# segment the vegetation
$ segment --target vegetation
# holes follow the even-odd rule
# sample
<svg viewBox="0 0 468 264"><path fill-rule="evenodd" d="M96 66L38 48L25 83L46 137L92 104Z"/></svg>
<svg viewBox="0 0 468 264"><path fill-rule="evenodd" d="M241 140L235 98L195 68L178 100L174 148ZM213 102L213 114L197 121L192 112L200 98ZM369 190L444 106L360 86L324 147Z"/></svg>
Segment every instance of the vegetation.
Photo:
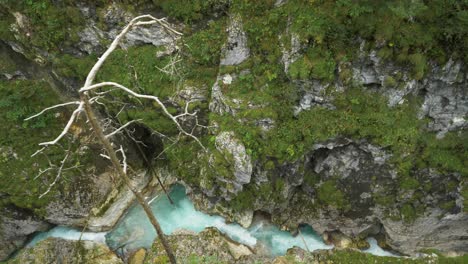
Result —
<svg viewBox="0 0 468 264"><path fill-rule="evenodd" d="M34 46L48 52L60 52L60 46L70 45L79 40L77 33L84 27L85 23L84 18L78 8L71 4L72 1L63 1L59 3L52 3L52 1L34 1L30 0L24 1L15 1L1 0L0 5L4 11L7 10L9 15L8 19L2 23L15 21L11 14L15 11L25 15L24 28L20 28L19 41L27 47ZM11 39L11 32L5 30L5 27L9 28L9 25L3 25L0 37L3 39Z"/></svg>
<svg viewBox="0 0 468 264"><path fill-rule="evenodd" d="M335 181L329 180L321 184L317 191L317 195L320 202L321 203L325 205L330 205L335 207L339 209L343 209L346 207L347 203L343 194L337 187L337 183Z"/></svg>
<svg viewBox="0 0 468 264"><path fill-rule="evenodd" d="M358 140L364 139L393 153L391 161L398 171L398 184L402 192L411 194L399 209L398 219L412 222L424 209L418 203L422 191L429 192L435 187L414 176L414 170L431 167L443 174L456 172L462 174L461 193L464 198L464 209L468 211L468 132L464 130L447 133L443 139L437 139L435 134L425 129L427 120L418 120L417 113L422 102L408 95L403 104L390 108L384 96L367 90L352 81L352 69L348 66L360 54L374 49L383 61L391 61L408 70L411 79L423 80L433 63L443 64L449 59L468 61L468 2L451 0L413 1L387 0L324 0L320 1L290 0L279 6L272 0L258 1L236 0L181 1L175 0L125 0L118 3L129 11L148 4L176 19L188 24L180 44L182 61L172 75L159 70L171 62L175 55L156 57L159 47L141 46L115 51L106 63L97 79L115 81L139 91L167 99L185 87L194 87L207 97L218 73L238 76L231 85L220 85L226 98L237 98L237 102L227 102L237 115L208 113L208 104L205 100L192 107L200 109L202 123L218 125L216 129L200 136L214 157L199 154L200 148L192 141L183 141L167 150L164 161L187 183L212 188L217 176L232 177L233 164L228 156L215 150L214 135L221 131L234 131L245 146L249 155L268 171L269 183L247 185L229 205L239 211L252 207L255 201L281 201L285 183L283 178L273 177L276 165L298 160L311 150L314 144L331 138L346 137ZM61 127L67 113L58 117L48 114L32 122L22 122L23 118L44 107L58 102L58 96L42 81L0 81L0 119L5 128L0 134L0 202L38 211L46 205L53 193L41 200L35 199L43 190L47 176L33 180L45 159L34 160L26 158L36 150L37 143L50 138L50 134ZM76 56L65 52L78 42L78 33L84 28L85 18L74 1L16 1L0 0L0 39L17 41L24 46L29 59L41 58L61 76L81 82L98 55ZM247 35L251 56L240 65L219 68L222 47L226 40L227 12L240 16ZM119 117L122 122L138 118L151 129L172 136L178 129L152 103L133 100L116 91L112 96L131 102ZM301 95L294 81L312 79L324 87L323 96L331 99L335 109L319 106L295 114L294 109ZM322 182L316 175L306 175L305 182L316 189L319 206L329 205L344 210L348 209L347 198L334 180ZM292 50L292 36L297 36L299 47L297 58L286 72L281 62L284 50ZM396 193L381 193L372 198L380 205L390 207L399 199ZM402 73L385 76L382 89L401 88ZM106 30L102 12L109 2L103 1L85 1L96 8L100 28ZM26 26L13 35L11 28L16 19L12 12L19 12L27 18ZM354 252L340 252L329 258L333 262L358 258ZM173 104L169 109L173 114L181 110L180 99L172 98ZM339 92L330 84L337 79L346 86L346 92ZM15 69L6 61L1 61L0 71L10 72ZM258 123L267 119L273 124L270 130L262 129ZM454 207L453 201L443 201L439 206L448 211ZM110 105L105 111L116 114L122 105ZM373 261L373 257L358 255L362 260Z"/></svg>
<svg viewBox="0 0 468 264"><path fill-rule="evenodd" d="M49 165L48 160L58 163L62 159L63 151L58 148L51 151L47 158L41 155L33 159L30 156L39 149L38 143L50 140L51 135L59 134L69 113L64 113L57 115L50 113L30 121L22 121L27 117L40 111L44 108L57 103L59 96L43 81L15 81L11 82L0 81L0 122L4 125L0 137L0 206L7 206L12 204L18 207L34 211L40 215L44 215L44 208L54 197L59 191L55 189L41 199L37 199L39 195L45 192L48 186L54 179L53 173L45 173L36 178L40 171ZM64 187L72 182L71 177L79 172L75 170L64 172L62 181L57 185ZM85 164L93 158L86 151L83 156L75 157L69 164Z"/></svg>
<svg viewBox="0 0 468 264"><path fill-rule="evenodd" d="M413 258L406 258L384 257L367 254L352 250L334 250L320 255L320 260L326 263L333 263L340 264L338 263L361 264L373 263L382 264L389 264L398 263L407 264L440 263L440 264L447 263L465 263L468 259L467 255L459 257L445 257L441 255L437 255L436 257L430 257L411 259Z"/></svg>

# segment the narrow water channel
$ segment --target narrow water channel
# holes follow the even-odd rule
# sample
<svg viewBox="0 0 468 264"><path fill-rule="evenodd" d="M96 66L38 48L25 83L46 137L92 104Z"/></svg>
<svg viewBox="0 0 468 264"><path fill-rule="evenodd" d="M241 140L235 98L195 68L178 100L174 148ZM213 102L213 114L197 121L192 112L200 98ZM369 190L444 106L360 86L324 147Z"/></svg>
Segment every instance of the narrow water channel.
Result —
<svg viewBox="0 0 468 264"><path fill-rule="evenodd" d="M238 242L252 247L259 243L273 256L284 255L289 248L297 246L306 250L328 249L333 247L325 244L319 235L309 226L300 227L299 235L294 236L289 232L280 230L275 226L266 222L257 222L247 229L237 224L227 224L221 216L211 216L196 210L193 204L187 196L184 187L179 184L171 188L170 194L175 205L170 204L165 194L158 196L151 203L151 207L158 219L164 232L169 235L179 229L184 229L199 232L208 227L215 227L230 238ZM83 232L82 236L80 231L65 227L57 227L47 232L37 235L28 246L32 246L39 241L48 237L59 237L67 239L78 240L81 235L81 240L91 240L105 242L110 248L119 252L127 252L141 247L150 248L156 237L155 231L139 205L133 205L119 222L114 229L106 233ZM374 240L369 239L371 246L366 252L377 255L383 255L388 256L392 254L380 248Z"/></svg>

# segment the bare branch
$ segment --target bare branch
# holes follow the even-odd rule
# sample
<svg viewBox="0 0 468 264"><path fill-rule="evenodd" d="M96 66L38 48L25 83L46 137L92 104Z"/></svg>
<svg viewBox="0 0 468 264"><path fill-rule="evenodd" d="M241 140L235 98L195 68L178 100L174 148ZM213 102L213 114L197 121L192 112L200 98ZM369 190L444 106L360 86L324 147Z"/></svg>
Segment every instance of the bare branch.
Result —
<svg viewBox="0 0 468 264"><path fill-rule="evenodd" d="M50 167L44 170L39 170L39 174L35 177L34 176L34 180L35 180L43 174L48 171L54 169L53 167Z"/></svg>
<svg viewBox="0 0 468 264"><path fill-rule="evenodd" d="M96 92L97 95L105 95L105 94L113 92L115 89L113 89L103 92Z"/></svg>
<svg viewBox="0 0 468 264"><path fill-rule="evenodd" d="M184 112L181 114L174 116L175 119L177 119L184 116L188 115L189 116L194 116L198 113L196 111L192 113L189 113L188 110L189 105L191 102L192 101L187 101L184 109Z"/></svg>
<svg viewBox="0 0 468 264"><path fill-rule="evenodd" d="M184 114L176 117L170 114L162 102L155 96L145 95L137 93L119 84L111 82L106 82L95 85L92 85L97 74L103 64L113 51L117 48L124 37L134 26L158 24L171 35L182 35L181 33L171 28L165 19L157 19L150 15L142 15L131 20L114 39L109 47L94 65L87 75L84 85L79 91L81 101L62 104L47 108L26 120L36 117L51 109L61 106L72 104L78 104L78 106L73 112L66 125L58 137L52 141L40 143L43 148L33 154L33 156L43 152L48 145L59 145L58 141L66 135L77 118L82 111L86 111L87 121L91 124L93 133L99 140L108 155L101 154L102 157L109 159L125 184L135 195L138 201L142 206L150 221L154 227L166 251L171 263L176 263L176 259L171 249L157 220L143 196L132 184L130 179L127 174L128 165L126 155L122 145L117 151L122 152L122 163L117 157L115 148L108 138L128 126L132 121L106 136L103 134L103 125L97 118L92 108L92 103L102 104L99 100L102 96L112 91L102 92L98 93L97 96L90 99L88 92L99 87L112 86L121 89L134 96L139 102L139 98L151 99L157 102L161 107L163 111L177 126L180 131L179 138L182 133L195 139L201 147L206 150L198 138L184 130L176 119L186 115L193 115L188 112L188 106L186 106ZM72 167L64 169L64 166L71 153L70 147L61 163L54 180L45 192L38 197L41 198L47 194L57 182L61 176L64 170L72 169ZM46 169L45 171L41 171L37 177L50 169ZM58 167L50 163L51 169ZM174 59L172 65L174 69L174 64L178 62ZM110 123L104 125L110 126ZM135 75L135 78L139 77Z"/></svg>
<svg viewBox="0 0 468 264"><path fill-rule="evenodd" d="M73 113L70 118L67 124L61 133L55 140L47 142L40 143L39 145L42 146L54 145L55 144L68 132L71 126L80 112L83 110L84 103L82 102L81 101L78 107Z"/></svg>
<svg viewBox="0 0 468 264"><path fill-rule="evenodd" d="M178 55L177 54L176 58L171 57L170 60L170 61L167 65L162 68L155 66L158 70L164 73L172 76L173 75L176 73L177 69L175 64L182 61L182 59L177 59Z"/></svg>
<svg viewBox="0 0 468 264"><path fill-rule="evenodd" d="M126 159L127 161L126 155L123 149L122 145L121 145L119 150L117 151L121 152L123 159L122 163L123 165L123 170L126 175L127 173L127 167L128 167L127 163Z"/></svg>
<svg viewBox="0 0 468 264"><path fill-rule="evenodd" d="M30 156L33 157L37 155L38 154L42 153L46 148L47 147L44 147L38 150L34 153Z"/></svg>
<svg viewBox="0 0 468 264"><path fill-rule="evenodd" d="M66 105L78 104L78 105L82 102L76 101L72 101L74 102L69 102L55 105L44 109L40 112L36 114L25 119L23 120L26 121L27 121L41 115L45 112L49 110L54 109L59 107L68 106Z"/></svg>
<svg viewBox="0 0 468 264"><path fill-rule="evenodd" d="M157 103L162 109L166 116L168 116L176 125L181 132L186 135L193 138L202 148L202 149L206 151L206 149L198 138L191 134L185 131L177 120L177 118L173 116L173 115L169 113L165 105L161 102L159 98L155 96L140 94L120 84L113 82L102 82L100 83L83 87L78 92L82 93L96 89L102 87L109 86L113 86L118 88L138 98L141 98L153 100L157 102Z"/></svg>
<svg viewBox="0 0 468 264"><path fill-rule="evenodd" d="M128 104L125 103L119 111L115 116L115 118L119 118L117 117L121 114Z"/></svg>
<svg viewBox="0 0 468 264"><path fill-rule="evenodd" d="M154 24L157 23L166 29L173 33L177 35L182 35L182 33L176 31L170 27L164 19L157 19L150 15L142 15L132 19L128 25L119 33L113 41L109 47L105 52L99 59L90 71L87 77L85 82L84 87L90 86L93 82L95 78L98 71L101 67L104 62L108 57L118 46L121 40L133 26ZM148 21L138 21L142 19L151 19Z"/></svg>
<svg viewBox="0 0 468 264"><path fill-rule="evenodd" d="M104 154L100 154L100 156L109 160L110 160L110 157Z"/></svg>
<svg viewBox="0 0 468 264"><path fill-rule="evenodd" d="M61 166L59 168L56 176L54 180L51 185L49 185L48 189L44 193L39 196L39 199L46 195L48 193L49 193L53 186L55 185L62 174L62 172L64 165L70 154L70 150L68 150L67 153L64 158L61 162Z"/></svg>
<svg viewBox="0 0 468 264"><path fill-rule="evenodd" d="M183 34L175 30L167 24L166 19L167 18L164 18L158 19L150 15L146 15L144 16L153 20L147 21L141 21L134 24L137 25L148 25L156 23L158 23L162 26L167 30L175 34L180 36L183 35Z"/></svg>
<svg viewBox="0 0 468 264"><path fill-rule="evenodd" d="M118 133L124 129L131 124L135 122L142 121L142 119L136 119L138 120L133 120L128 122L122 126L118 128L118 129L107 135L106 134L106 138L108 138Z"/></svg>

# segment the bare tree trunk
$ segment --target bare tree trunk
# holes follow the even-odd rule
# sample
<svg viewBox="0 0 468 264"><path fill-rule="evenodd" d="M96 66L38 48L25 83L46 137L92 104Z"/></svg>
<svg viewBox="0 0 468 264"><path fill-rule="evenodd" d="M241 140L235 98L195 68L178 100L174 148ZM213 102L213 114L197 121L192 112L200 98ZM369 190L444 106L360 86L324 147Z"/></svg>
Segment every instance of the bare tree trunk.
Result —
<svg viewBox="0 0 468 264"><path fill-rule="evenodd" d="M196 141L204 151L206 150L200 140L191 133L184 130L178 120L186 116L191 116L196 118L196 112L190 113L188 109L189 102L187 102L184 112L175 116L170 113L158 97L154 96L137 93L130 89L120 84L113 82L102 82L97 84L93 84L95 78L97 73L107 58L118 46L120 42L124 37L133 27L147 25L158 24L171 34L183 35L170 27L164 19L157 19L150 15L142 15L131 20L115 38L109 47L99 59L89 72L84 85L79 91L80 101L76 101L60 104L46 108L37 114L25 119L28 120L41 115L45 112L61 107L73 105L77 105L63 130L54 140L40 143L41 149L35 152L31 157L43 152L49 146L55 145L67 134L71 127L82 111L85 112L92 127L99 141L103 146L107 154L118 174L128 188L133 192L136 197L138 202L143 208L152 225L155 229L172 264L176 264L176 259L157 220L148 204L140 192L132 186L130 179L127 174L127 168L126 157L123 148L120 149L123 156L123 165L120 163L115 150L108 138L124 129L131 121L108 135L104 134L102 126L98 120L92 108L92 104L96 102L98 96L90 98L89 94L93 90L110 86L117 88L134 97L153 100L160 106L163 113L175 123L181 134L189 137ZM56 179L42 196L47 194L60 177L62 169L68 155L67 153L57 173ZM46 171L40 172L38 176ZM197 118L197 125L199 126Z"/></svg>
<svg viewBox="0 0 468 264"><path fill-rule="evenodd" d="M136 197L138 202L143 208L145 212L151 223L156 230L158 236L162 243L171 263L176 264L176 260L171 248L164 234L158 221L151 210L149 205L144 198L141 193L132 186L130 179L127 174L122 168L122 166L116 154L115 150L108 139L104 134L102 128L97 119L91 106L89 102L89 97L84 93L80 93L80 98L84 104L84 109L93 129L98 139L103 146L107 153L114 167L123 181L126 186L133 192Z"/></svg>

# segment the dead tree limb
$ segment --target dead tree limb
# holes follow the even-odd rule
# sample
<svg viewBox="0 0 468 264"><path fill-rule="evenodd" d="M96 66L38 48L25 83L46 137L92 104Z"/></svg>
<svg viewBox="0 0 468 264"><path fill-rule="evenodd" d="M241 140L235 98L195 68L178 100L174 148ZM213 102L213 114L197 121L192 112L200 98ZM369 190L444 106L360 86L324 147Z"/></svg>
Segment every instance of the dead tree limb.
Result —
<svg viewBox="0 0 468 264"><path fill-rule="evenodd" d="M184 116L193 116L197 113L188 113L188 103L185 108L185 112L176 116L172 116L158 97L149 95L140 94L122 85L112 82L105 82L93 84L96 76L103 64L112 52L117 48L119 44L125 36L133 27L145 25L158 24L168 32L177 35L183 35L171 28L164 19L157 19L150 15L142 15L131 20L115 38L107 49L94 65L88 74L83 87L79 91L80 101L65 103L53 106L45 109L39 113L28 118L27 120L41 115L45 112L63 106L77 104L78 106L73 112L62 132L53 141L43 142L39 144L42 148L32 155L34 156L43 151L49 146L54 145L64 137L81 112L85 112L94 133L98 140L104 148L107 155L101 154L110 160L117 173L124 183L134 194L138 202L143 208L146 214L157 233L169 258L171 263L176 263L176 259L156 217L151 210L150 206L143 196L132 184L127 172L126 156L122 147L118 150L115 149L108 138L126 127L128 123L115 131L105 136L102 124L98 119L92 107L94 103L101 104L97 101L102 95L113 90L97 93L97 97L90 97L89 93L98 88L108 86L112 86L124 91L137 98L155 100L167 117L168 117L174 122L181 133L192 138L205 150L205 148L199 139L191 133L185 131L179 122L178 119ZM58 175L60 175L64 164L70 153L68 152L62 162ZM122 152L123 165L117 156L116 151ZM48 193L59 177L56 177L55 181L41 197Z"/></svg>

